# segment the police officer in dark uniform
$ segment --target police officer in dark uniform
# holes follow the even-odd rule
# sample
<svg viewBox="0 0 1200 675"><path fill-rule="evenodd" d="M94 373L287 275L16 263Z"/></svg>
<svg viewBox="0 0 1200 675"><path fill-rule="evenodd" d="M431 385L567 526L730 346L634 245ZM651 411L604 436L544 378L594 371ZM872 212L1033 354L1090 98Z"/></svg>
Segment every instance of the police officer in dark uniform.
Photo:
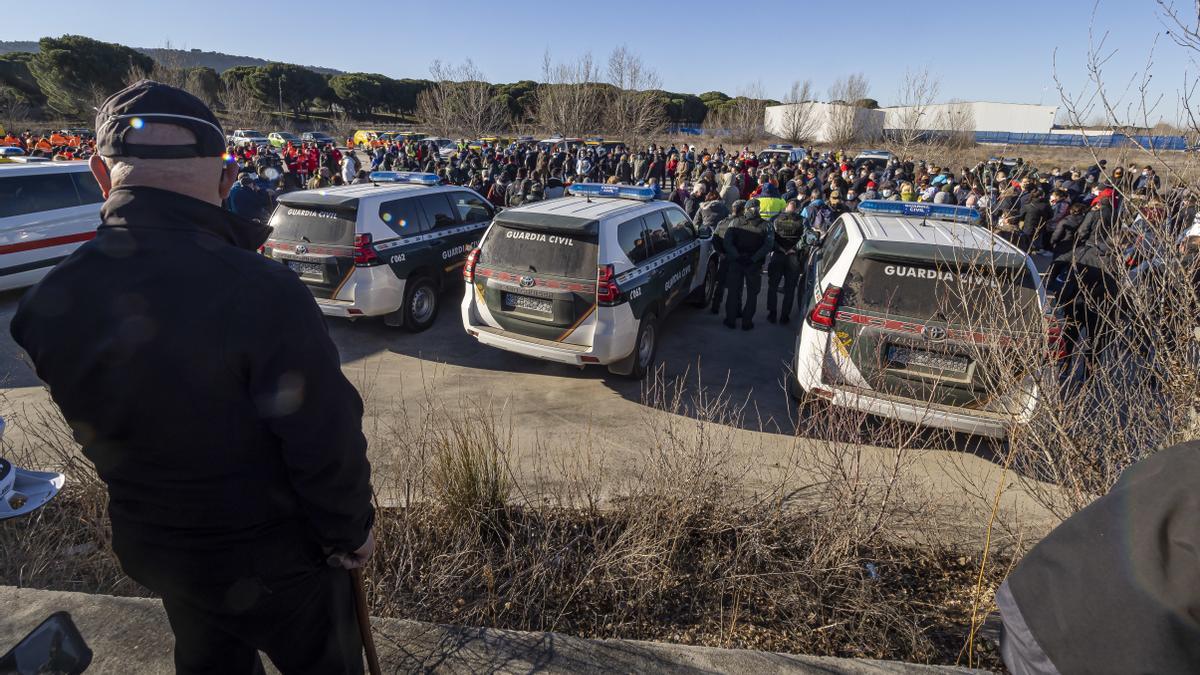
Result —
<svg viewBox="0 0 1200 675"><path fill-rule="evenodd" d="M789 201L783 213L774 220L774 251L768 266L767 291L768 322L775 323L777 315L780 324L788 324L804 262L802 255L804 244L805 227L800 212L800 201L794 199ZM783 285L783 299L782 310L777 314L778 287L782 278Z"/></svg>
<svg viewBox="0 0 1200 675"><path fill-rule="evenodd" d="M216 118L202 102L184 91L144 79L111 96L97 112L97 154L89 163L106 199L95 239L83 245L23 296L10 328L15 339L28 353L89 459L108 488L113 548L126 574L160 596L175 636L175 666L178 673L262 673L259 649L284 673L361 673L362 657L348 567L362 566L374 548L372 494L359 395L341 371L339 356L311 294L293 271L256 253L270 230L219 207L235 180L238 165L222 158L226 140Z"/></svg>
<svg viewBox="0 0 1200 675"><path fill-rule="evenodd" d="M732 221L723 238L723 245L728 261L726 317L724 324L730 328L736 328L736 319L741 318L743 331L752 329L758 294L761 286L762 264L773 246L774 236L771 226L760 217L758 199L751 199L746 203L744 215ZM743 286L745 290L745 301L743 306Z"/></svg>
<svg viewBox="0 0 1200 675"><path fill-rule="evenodd" d="M713 231L713 250L718 253L719 259L716 284L711 304L711 314L718 314L722 300L725 294L728 271L728 257L724 252L723 237L729 226L735 219L740 217L744 214L745 200L738 199L733 203L730 215L720 220Z"/></svg>

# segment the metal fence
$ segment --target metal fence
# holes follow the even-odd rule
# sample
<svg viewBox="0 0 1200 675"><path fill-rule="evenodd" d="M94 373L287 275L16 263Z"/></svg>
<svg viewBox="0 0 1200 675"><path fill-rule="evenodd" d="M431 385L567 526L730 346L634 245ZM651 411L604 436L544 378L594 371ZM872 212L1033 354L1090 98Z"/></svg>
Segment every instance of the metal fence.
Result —
<svg viewBox="0 0 1200 675"><path fill-rule="evenodd" d="M1184 136L1127 135L1118 133L1099 135L997 132L976 131L975 142L982 144L1053 146L1062 147L1090 147L1104 149L1124 147L1139 147L1148 149L1181 151L1190 149ZM731 133L729 129L714 128L682 124L668 125L668 134L725 136ZM949 135L953 132L928 131L922 133L920 140L928 141ZM898 134L898 130L888 129L884 131L884 138L893 138Z"/></svg>
<svg viewBox="0 0 1200 675"><path fill-rule="evenodd" d="M1181 136L1157 136L1141 135L1129 136L1118 133L1107 135L1056 134L1011 133L1006 132L975 132L976 143L1011 145L1035 145L1046 146L1112 148L1136 146L1149 149L1168 150L1188 150L1187 138Z"/></svg>

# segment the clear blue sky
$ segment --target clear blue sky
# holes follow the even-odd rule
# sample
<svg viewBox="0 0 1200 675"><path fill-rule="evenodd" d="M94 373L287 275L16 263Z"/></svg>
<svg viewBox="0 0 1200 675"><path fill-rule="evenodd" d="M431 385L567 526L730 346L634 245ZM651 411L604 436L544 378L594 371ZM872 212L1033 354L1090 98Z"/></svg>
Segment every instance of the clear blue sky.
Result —
<svg viewBox="0 0 1200 675"><path fill-rule="evenodd" d="M828 85L841 75L861 71L869 77L872 96L885 105L893 103L906 68L927 67L941 79L941 98L1056 104L1059 100L1052 78L1054 50L1058 47L1058 70L1074 91L1082 87L1092 0L920 2L860 0L855 2L725 0L557 2L454 0L429 2L296 0L200 0L2 0L1 40L28 40L69 32L140 47L186 47L398 77L426 77L432 59L457 62L470 57L493 82L539 79L544 50L557 59L569 59L589 51L601 62L615 45L626 44L656 70L667 90L697 93L716 89L732 94L758 80L769 97L782 98L792 80L811 78L823 99ZM1156 35L1164 32L1153 0L1100 0L1096 32L1111 31L1108 46L1119 51L1109 67L1120 88L1143 67ZM1189 63L1181 50L1161 37L1156 52L1156 91L1167 96L1158 116L1176 119L1176 90Z"/></svg>

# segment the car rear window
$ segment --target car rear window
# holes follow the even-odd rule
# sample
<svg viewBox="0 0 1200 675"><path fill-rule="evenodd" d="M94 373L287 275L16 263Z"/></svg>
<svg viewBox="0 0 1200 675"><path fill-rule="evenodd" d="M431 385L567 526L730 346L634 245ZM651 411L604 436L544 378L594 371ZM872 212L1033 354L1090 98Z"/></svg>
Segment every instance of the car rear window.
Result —
<svg viewBox="0 0 1200 675"><path fill-rule="evenodd" d="M271 237L277 239L312 243L349 246L353 244L357 211L351 208L332 209L325 207L314 205L280 204L273 213L269 225L274 228Z"/></svg>
<svg viewBox="0 0 1200 675"><path fill-rule="evenodd" d="M71 174L62 172L2 177L0 181L0 217L6 217L80 206L80 198Z"/></svg>
<svg viewBox="0 0 1200 675"><path fill-rule="evenodd" d="M490 230L482 246L480 259L482 264L518 271L582 279L595 279L597 270L598 244L594 235L539 231L505 224L497 221Z"/></svg>
<svg viewBox="0 0 1200 675"><path fill-rule="evenodd" d="M841 306L924 320L932 319L965 326L988 325L1022 329L1027 322L1040 320L1040 309L1036 283L1026 267L1002 267L984 263L972 264L880 259L859 256L851 266L842 290Z"/></svg>

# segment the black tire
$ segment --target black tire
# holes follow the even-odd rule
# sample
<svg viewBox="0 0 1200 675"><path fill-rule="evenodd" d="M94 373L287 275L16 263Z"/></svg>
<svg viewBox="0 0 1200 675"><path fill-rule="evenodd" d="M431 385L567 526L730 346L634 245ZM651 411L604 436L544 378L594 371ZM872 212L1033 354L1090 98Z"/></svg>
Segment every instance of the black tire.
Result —
<svg viewBox="0 0 1200 675"><path fill-rule="evenodd" d="M431 327L436 319L440 306L440 299L437 287L432 280L427 277L421 277L412 280L406 285L404 306L400 309L403 313L405 328L412 332L421 332Z"/></svg>
<svg viewBox="0 0 1200 675"><path fill-rule="evenodd" d="M718 260L714 257L709 260L705 276L702 284L691 292L688 301L693 307L702 308L709 306L715 293L718 279L717 275L719 267Z"/></svg>
<svg viewBox="0 0 1200 675"><path fill-rule="evenodd" d="M785 372L786 382L786 390L788 394L794 401L799 402L803 401L807 394L800 386L796 374L796 359L794 355L792 362L792 366Z"/></svg>
<svg viewBox="0 0 1200 675"><path fill-rule="evenodd" d="M786 389L789 396L796 402L800 402L805 398L806 394L800 387L794 373L788 373L787 378Z"/></svg>
<svg viewBox="0 0 1200 675"><path fill-rule="evenodd" d="M632 355L632 368L627 376L631 379L638 380L644 379L647 374L653 370L657 351L658 323L656 313L649 311L642 317L635 343L634 351ZM649 341L644 345L644 341Z"/></svg>

